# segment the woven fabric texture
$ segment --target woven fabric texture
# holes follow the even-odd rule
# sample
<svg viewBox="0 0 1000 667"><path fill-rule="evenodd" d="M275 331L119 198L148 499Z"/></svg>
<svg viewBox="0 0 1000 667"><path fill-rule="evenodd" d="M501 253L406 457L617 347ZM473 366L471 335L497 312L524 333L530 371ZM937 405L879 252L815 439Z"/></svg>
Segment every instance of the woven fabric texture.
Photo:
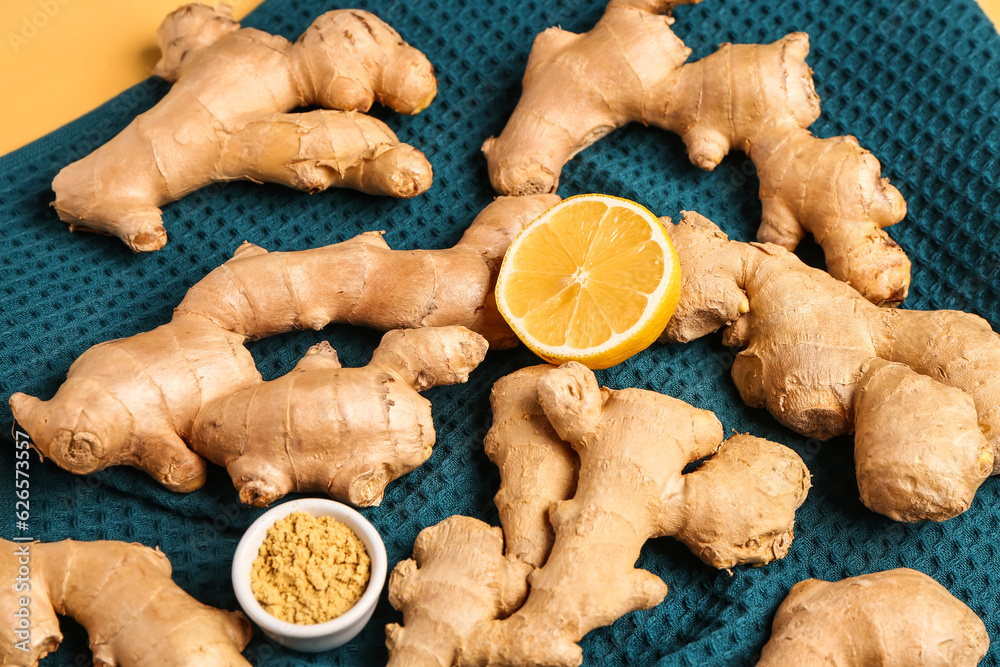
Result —
<svg viewBox="0 0 1000 667"><path fill-rule="evenodd" d="M520 80L534 35L553 24L575 32L587 31L604 11L602 0L478 0L473 2L362 0L355 5L380 15L435 63L441 93L429 109L414 118L376 111L403 139L424 151L435 168L435 186L417 199L400 201L335 190L312 196L276 186L241 183L212 186L164 208L169 244L159 252L135 256L116 239L69 231L50 208L52 178L60 168L104 143L166 92L167 84L151 78L66 127L0 160L0 315L0 422L12 421L5 399L15 390L50 398L75 358L95 343L144 331L166 322L187 288L225 260L244 238L271 250L301 249L341 241L365 230L384 229L393 248L448 248L493 196L480 143L501 130L520 93ZM973 0L930 3L916 0L710 0L677 9L675 30L700 59L723 42L771 42L792 31L807 31L823 115L813 128L818 136L853 134L881 160L884 172L909 200L909 217L889 231L913 259L913 285L907 308L956 308L978 313L1000 329L1000 303L994 286L1000 278L1000 37ZM803 455L815 485L798 514L795 541L787 558L768 567L721 572L708 568L673 540L649 541L638 564L661 577L671 589L664 603L593 632L582 641L587 665L752 666L768 636L774 611L795 582L811 577L831 580L905 565L929 573L983 617L995 644L984 665L1000 665L1000 481L987 480L968 513L942 524L900 525L867 510L858 499L850 438L811 442L778 425L765 411L744 407L728 375L733 355L713 336L687 345L655 346L598 378L612 388L641 387L666 393L717 413L725 427L786 443ZM35 457L31 469L31 534L41 540L118 538L160 547L173 562L176 581L206 604L238 608L228 577L233 550L244 528L261 512L241 506L224 470L213 468L206 488L187 496L166 492L143 474L126 468L79 478ZM491 353L466 385L431 390L439 442L426 465L390 485L381 507L362 510L385 538L390 565L409 556L418 531L455 513L468 514L498 525L493 499L499 480L481 445L491 419L487 397L496 378L537 360L524 349ZM710 174L692 167L677 136L636 125L615 132L574 159L563 172L560 195L598 191L635 199L663 216L696 209L737 239L753 240L761 213L752 163L736 153ZM283 650L257 632L245 655L256 665L377 665L386 662L383 624L400 620L384 593L372 621L356 640L336 651L312 655ZM288 371L311 344L329 339L346 366L365 364L381 335L355 327L333 326L323 331L275 337L250 346L267 379ZM344 5L310 0L267 0L244 24L295 38L320 13ZM83 629L66 619L64 645L44 665L91 665ZM0 505L3 537L15 535L13 490L7 490ZM13 447L0 446L4 488L13 489ZM808 243L801 253L815 262L816 248Z"/></svg>

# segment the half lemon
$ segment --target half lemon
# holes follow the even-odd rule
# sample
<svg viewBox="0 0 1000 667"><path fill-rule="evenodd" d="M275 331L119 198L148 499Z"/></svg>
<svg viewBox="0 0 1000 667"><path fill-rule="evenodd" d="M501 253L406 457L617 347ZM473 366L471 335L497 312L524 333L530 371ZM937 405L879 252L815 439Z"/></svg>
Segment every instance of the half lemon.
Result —
<svg viewBox="0 0 1000 667"><path fill-rule="evenodd" d="M678 302L681 284L680 267L676 252L664 228L655 215L637 203L609 195L589 194L570 197L551 207L521 231L506 252L497 280L496 297L499 311L517 335L535 354L552 363L577 361L593 369L612 367L646 348L662 333Z"/></svg>

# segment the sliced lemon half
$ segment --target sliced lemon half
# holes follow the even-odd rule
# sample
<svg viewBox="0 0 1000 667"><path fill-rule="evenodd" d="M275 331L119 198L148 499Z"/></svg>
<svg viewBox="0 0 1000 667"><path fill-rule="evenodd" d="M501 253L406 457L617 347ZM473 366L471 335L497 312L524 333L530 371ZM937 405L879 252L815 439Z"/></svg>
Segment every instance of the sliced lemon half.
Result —
<svg viewBox="0 0 1000 667"><path fill-rule="evenodd" d="M534 353L553 364L574 360L594 369L612 367L646 348L660 335L675 309L680 293L680 267L676 252L664 228L655 215L637 203L609 195L591 194L570 197L551 207L521 231L506 252L495 289L499 311L517 335Z"/></svg>

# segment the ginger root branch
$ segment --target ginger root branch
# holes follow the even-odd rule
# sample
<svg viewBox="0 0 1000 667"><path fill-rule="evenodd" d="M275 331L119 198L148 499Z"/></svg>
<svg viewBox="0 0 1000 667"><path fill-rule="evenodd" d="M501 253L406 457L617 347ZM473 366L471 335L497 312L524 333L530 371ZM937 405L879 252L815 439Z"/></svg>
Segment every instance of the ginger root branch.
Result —
<svg viewBox="0 0 1000 667"><path fill-rule="evenodd" d="M93 346L77 359L56 395L47 402L18 392L10 397L11 410L41 453L69 471L84 475L116 464L142 468L167 488L188 493L204 484L207 466L201 454L229 468L245 500L263 505L291 490L321 489L360 504L378 503L385 484L426 459L433 433L425 402L415 392L437 384L461 382L483 357L487 343L496 348L512 347L517 340L498 314L492 292L502 255L517 232L559 197L500 198L485 208L454 247L441 250L392 251L378 233L370 232L336 245L301 251L272 253L246 242L232 258L193 286L178 306L171 321L151 331ZM261 469L249 470L230 453L232 443L250 435L240 430L259 415L272 414L269 428L260 427L261 442L277 443L276 425L287 423L283 406L303 403L299 433L311 443L307 448L346 440L322 431L325 424L350 435L352 423L373 439L373 415L384 414L382 398L373 402L372 387L383 386L393 377L393 396L402 391L407 397L389 416L402 416L404 405L414 409L409 418L389 428L414 447L366 471L366 482L347 474L334 483L323 470L302 469L302 479L288 476L288 462L270 463L262 450L245 459ZM429 346L385 345L367 369L339 369L331 349L314 349L290 375L264 384L245 342L303 328L320 329L332 322L363 324L380 330L452 327ZM386 341L416 341L430 335L410 332L388 335ZM361 415L349 405L355 398L376 412ZM367 447L386 454L388 441L375 438ZM325 406L339 395L341 419ZM289 399L291 387L302 384L312 388Z"/></svg>
<svg viewBox="0 0 1000 667"><path fill-rule="evenodd" d="M401 113L416 113L426 107L436 94L436 81L429 61L376 16L359 10L336 10L320 16L296 42L238 25L226 4L214 9L197 3L178 8L165 19L157 34L162 56L153 73L174 83L163 99L98 150L62 169L53 180L56 212L71 228L118 236L135 252L158 251L167 241L159 208L213 182L244 180L273 182L313 193L335 186L405 198L423 193L432 183L432 169L422 153L400 141L383 122L360 114L378 101ZM306 105L328 108L304 113L288 113Z"/></svg>
<svg viewBox="0 0 1000 667"><path fill-rule="evenodd" d="M71 616L88 630L95 665L102 667L144 667L152 664L177 667L197 664L224 667L250 667L240 653L251 638L251 625L241 613L224 611L201 604L171 581L171 564L163 553L138 544L109 541L86 542L69 540L50 543L15 543L0 539L0 612L8 619L16 618L23 599L27 597L30 622L29 637L21 637L9 630L0 636L0 660L3 664L30 667L58 647L62 639L56 613ZM30 593L16 591L14 582L23 566L28 565Z"/></svg>
<svg viewBox="0 0 1000 667"><path fill-rule="evenodd" d="M990 643L984 623L972 610L931 577L915 570L901 568L849 578L834 583L813 579L797 583L779 608L774 620L772 636L764 648L757 667L784 667L788 665L883 665L887 667L918 665L925 667L975 667L986 654Z"/></svg>
<svg viewBox="0 0 1000 667"><path fill-rule="evenodd" d="M683 343L723 328L723 343L741 349L733 362L732 377L745 403L753 407L766 407L781 423L806 436L822 439L854 432L856 465L861 498L872 509L899 521L946 520L967 510L984 479L997 472L1000 442L1000 338L981 317L956 311L923 311L877 308L852 288L801 262L795 255L776 245L730 241L712 222L688 211L677 226L664 219L682 266L682 289L679 304L661 339Z"/></svg>
<svg viewBox="0 0 1000 667"><path fill-rule="evenodd" d="M784 556L791 538L795 509L805 500L810 477L799 457L785 447L747 436L735 436L724 442L721 424L712 413L655 392L636 389L612 390L600 387L593 372L573 361L560 367L542 366L519 370L495 383L492 401L496 418L487 439L488 453L501 469L502 485L496 498L507 547L504 555L499 532L474 519L453 517L420 533L412 560L400 562L390 581L390 602L403 612L404 623L388 627L390 664L396 667L425 665L450 666L580 665L583 657L578 643L589 630L609 624L628 612L657 605L667 593L666 585L652 573L634 568L642 545L652 537L673 535L689 544L704 561L721 569L744 563L764 564ZM701 469L684 475L685 465L707 457ZM467 546L489 534L489 548ZM516 573L527 580L524 589L509 582ZM500 605L498 592L513 591Z"/></svg>
<svg viewBox="0 0 1000 667"><path fill-rule="evenodd" d="M898 190L882 177L879 161L852 137L816 138L807 129L821 114L807 59L809 36L796 32L768 45L722 45L717 52L697 62L684 64L692 51L671 30L673 2L612 0L597 25L581 36L552 27L535 38L524 77L522 97L502 133L483 144L493 187L505 195L556 191L562 168L573 156L618 127L634 121L679 133L687 147L690 160L701 169L713 170L732 149L745 152L757 167L763 213L758 239L794 249L807 232L823 247L831 274L855 287L875 304L896 305L907 296L911 264L902 249L881 229L904 219L907 205Z"/></svg>

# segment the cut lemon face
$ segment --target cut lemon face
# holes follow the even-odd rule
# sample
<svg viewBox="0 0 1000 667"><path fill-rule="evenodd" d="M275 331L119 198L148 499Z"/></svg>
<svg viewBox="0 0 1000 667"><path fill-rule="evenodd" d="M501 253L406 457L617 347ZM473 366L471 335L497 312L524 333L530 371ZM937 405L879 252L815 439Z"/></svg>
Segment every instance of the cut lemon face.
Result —
<svg viewBox="0 0 1000 667"><path fill-rule="evenodd" d="M659 336L673 313L680 295L680 268L675 249L657 217L639 204L609 195L592 194L569 197L544 212L516 237L504 257L496 287L497 308L516 334L537 355L553 363L575 360L593 369L610 367L645 349Z"/></svg>

